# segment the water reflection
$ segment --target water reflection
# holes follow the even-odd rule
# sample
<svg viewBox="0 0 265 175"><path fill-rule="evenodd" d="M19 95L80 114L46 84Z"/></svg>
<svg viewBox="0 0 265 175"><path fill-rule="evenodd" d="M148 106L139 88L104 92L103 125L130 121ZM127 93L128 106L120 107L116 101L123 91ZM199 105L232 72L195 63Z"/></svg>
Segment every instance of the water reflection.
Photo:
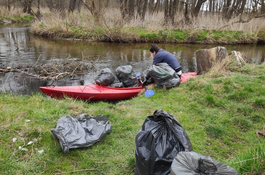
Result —
<svg viewBox="0 0 265 175"><path fill-rule="evenodd" d="M77 61L84 61L95 65L95 70L89 70L79 77L76 77L71 79L67 78L54 83L53 85L78 85L80 79L84 79L86 84L94 83L94 79L100 70L107 67L111 69L114 73L118 66L131 64L135 72L142 72L148 68L152 62L152 58L149 49L152 43L141 43L137 44L123 43L111 43L91 42L75 41L67 40L57 41L31 35L28 31L31 29L27 27L5 26L0 27L0 68L22 66L38 64L39 65L43 65L51 60L60 60L71 59ZM52 83L32 78L19 73L14 72L1 75L0 80L0 91L11 91L18 94L30 94L33 92L39 92L39 86L45 86ZM196 71L196 67L195 52L200 49L206 49L218 46L219 45L165 44L159 44L160 47L165 49L174 54L182 66L184 72ZM264 62L265 56L265 45L225 45L228 52L235 50L243 52L248 58L251 63L259 64Z"/></svg>

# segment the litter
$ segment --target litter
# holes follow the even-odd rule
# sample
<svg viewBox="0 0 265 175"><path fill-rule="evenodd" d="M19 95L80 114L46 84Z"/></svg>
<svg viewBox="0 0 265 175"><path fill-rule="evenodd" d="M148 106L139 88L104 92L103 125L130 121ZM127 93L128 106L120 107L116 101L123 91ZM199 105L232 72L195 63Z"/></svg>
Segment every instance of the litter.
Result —
<svg viewBox="0 0 265 175"><path fill-rule="evenodd" d="M163 175L168 175L170 172L171 163L178 153L182 151L192 151L192 146L188 136L185 131L177 120L171 115L167 112L162 110L156 110L152 116L148 116L144 122L141 129L138 133L135 140L136 145L135 154L136 158L135 175L146 175L150 174Z"/></svg>
<svg viewBox="0 0 265 175"><path fill-rule="evenodd" d="M209 174L228 175L239 175L239 174L236 170L229 166L225 164L213 159L210 157L202 155L192 151L193 152L180 152L174 159L171 166L171 170L170 175L186 175L190 174L195 175L205 175Z"/></svg>
<svg viewBox="0 0 265 175"><path fill-rule="evenodd" d="M104 115L98 115L95 117L91 116L87 114L83 114L79 115L74 118L70 116L65 116L60 118L57 123L56 128L51 129L52 134L58 139L60 144L63 151L64 153L69 152L69 149L75 148L88 147L94 144L99 141L106 135L110 133L111 129L111 125L109 121L108 120L108 116Z"/></svg>

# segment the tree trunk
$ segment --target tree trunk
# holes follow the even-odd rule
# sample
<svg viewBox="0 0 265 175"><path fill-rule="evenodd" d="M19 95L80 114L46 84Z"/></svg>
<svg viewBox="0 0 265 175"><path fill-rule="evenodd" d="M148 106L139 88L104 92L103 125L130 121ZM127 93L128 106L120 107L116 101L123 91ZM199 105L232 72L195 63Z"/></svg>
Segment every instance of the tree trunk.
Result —
<svg viewBox="0 0 265 175"><path fill-rule="evenodd" d="M172 3L170 7L171 7L170 13L171 11L170 15L171 23L173 26L175 22L175 16L178 6L177 8L178 3L178 0L173 0L171 1Z"/></svg>
<svg viewBox="0 0 265 175"><path fill-rule="evenodd" d="M70 2L68 12L73 12L75 10L76 0L70 0Z"/></svg>
<svg viewBox="0 0 265 175"><path fill-rule="evenodd" d="M260 8L261 10L261 14L265 14L265 4L264 0L261 0L261 8Z"/></svg>
<svg viewBox="0 0 265 175"><path fill-rule="evenodd" d="M195 7L194 6L194 10L191 11L193 11L192 14L193 17L197 17L200 11L201 7L204 2L206 2L206 0L198 0Z"/></svg>
<svg viewBox="0 0 265 175"><path fill-rule="evenodd" d="M210 0L209 5L209 11L211 14L214 10L214 6L213 5L214 1L212 0Z"/></svg>
<svg viewBox="0 0 265 175"><path fill-rule="evenodd" d="M54 5L52 1L53 0L45 0L46 3L50 11L54 11Z"/></svg>
<svg viewBox="0 0 265 175"><path fill-rule="evenodd" d="M154 0L150 0L149 5L149 14L153 15L154 11Z"/></svg>
<svg viewBox="0 0 265 175"><path fill-rule="evenodd" d="M131 20L134 16L135 2L134 0L130 0L128 6L129 4L128 10L129 8L129 19Z"/></svg>
<svg viewBox="0 0 265 175"><path fill-rule="evenodd" d="M83 4L86 6L93 16L95 20L95 22L97 25L101 23L103 18L102 19L103 13L103 12L108 5L109 4L109 0L104 0L106 1L100 0L96 0L98 1L92 0L90 0L88 3L86 0L82 0Z"/></svg>
<svg viewBox="0 0 265 175"><path fill-rule="evenodd" d="M158 13L160 8L160 0L157 0L156 5L155 3L154 12L155 10L157 14Z"/></svg>
<svg viewBox="0 0 265 175"><path fill-rule="evenodd" d="M242 0L241 7L240 7L238 12L239 14L243 14L243 12L245 8L246 4L246 0Z"/></svg>
<svg viewBox="0 0 265 175"><path fill-rule="evenodd" d="M31 9L32 1L34 0L28 0L24 2L22 2L22 3L24 7L23 8L23 12L25 13L32 14L32 7Z"/></svg>
<svg viewBox="0 0 265 175"><path fill-rule="evenodd" d="M168 0L165 0L164 5L165 5L164 16L164 25L167 25L169 20L169 4Z"/></svg>
<svg viewBox="0 0 265 175"><path fill-rule="evenodd" d="M10 1L10 0L7 0L7 8L9 12L11 8Z"/></svg>
<svg viewBox="0 0 265 175"><path fill-rule="evenodd" d="M37 3L37 12L36 16L39 18L41 16L40 11L40 0L38 0Z"/></svg>
<svg viewBox="0 0 265 175"><path fill-rule="evenodd" d="M141 20L144 21L147 8L148 2L148 0L144 0L144 2L141 16Z"/></svg>

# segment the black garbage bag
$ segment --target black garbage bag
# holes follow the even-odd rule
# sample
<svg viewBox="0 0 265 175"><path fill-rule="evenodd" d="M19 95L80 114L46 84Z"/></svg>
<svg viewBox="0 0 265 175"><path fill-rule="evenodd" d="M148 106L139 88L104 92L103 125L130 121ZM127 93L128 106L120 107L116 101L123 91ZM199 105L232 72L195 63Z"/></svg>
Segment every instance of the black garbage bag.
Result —
<svg viewBox="0 0 265 175"><path fill-rule="evenodd" d="M137 79L133 74L133 70L131 65L124 65L126 66L121 66L117 67L116 71L114 72L116 72L116 76L120 82L122 82L124 87L134 87L139 85Z"/></svg>
<svg viewBox="0 0 265 175"><path fill-rule="evenodd" d="M179 86L181 81L180 80L180 79L176 73L174 69L173 69L166 63L159 63L155 65L152 65L150 69L149 70L148 74L153 78L155 83L156 83L157 87L162 88L165 86L168 89Z"/></svg>
<svg viewBox="0 0 265 175"><path fill-rule="evenodd" d="M69 152L69 149L75 148L88 147L99 141L106 135L110 133L111 129L111 125L109 121L108 120L108 116L104 115L98 115L95 117L86 114L82 114L80 115L79 115L74 118L70 116L65 116L60 118L57 122L56 128L51 129L52 134L57 138L58 138L60 144L63 151L64 153Z"/></svg>
<svg viewBox="0 0 265 175"><path fill-rule="evenodd" d="M115 77L111 70L109 68L105 68L103 69L102 69L95 79L96 84L104 86L108 86L109 85L115 81Z"/></svg>
<svg viewBox="0 0 265 175"><path fill-rule="evenodd" d="M116 72L115 70L116 74L116 75L119 81L121 82L125 81L131 76L133 72L132 67L131 65L124 65L126 66L121 66L117 67Z"/></svg>
<svg viewBox="0 0 265 175"><path fill-rule="evenodd" d="M239 174L236 170L229 166L225 164L211 158L212 157L202 155L192 151L193 152L180 152L174 159L171 166L171 171L170 175L239 175Z"/></svg>
<svg viewBox="0 0 265 175"><path fill-rule="evenodd" d="M192 151L192 145L188 136L185 131L177 120L171 115L167 112L162 110L156 110L152 116L148 116L144 122L141 129L137 135L135 141L136 145L135 152L136 159L135 172L136 175L166 175L170 173L171 164L173 160L179 152L184 151Z"/></svg>

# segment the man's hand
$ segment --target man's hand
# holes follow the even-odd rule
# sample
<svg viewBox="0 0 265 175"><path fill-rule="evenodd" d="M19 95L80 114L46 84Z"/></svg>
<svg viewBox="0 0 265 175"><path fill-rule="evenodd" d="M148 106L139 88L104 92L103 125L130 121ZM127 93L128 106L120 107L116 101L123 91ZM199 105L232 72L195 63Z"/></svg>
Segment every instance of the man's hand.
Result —
<svg viewBox="0 0 265 175"><path fill-rule="evenodd" d="M146 80L142 82L142 86L147 86L148 85L147 80Z"/></svg>

